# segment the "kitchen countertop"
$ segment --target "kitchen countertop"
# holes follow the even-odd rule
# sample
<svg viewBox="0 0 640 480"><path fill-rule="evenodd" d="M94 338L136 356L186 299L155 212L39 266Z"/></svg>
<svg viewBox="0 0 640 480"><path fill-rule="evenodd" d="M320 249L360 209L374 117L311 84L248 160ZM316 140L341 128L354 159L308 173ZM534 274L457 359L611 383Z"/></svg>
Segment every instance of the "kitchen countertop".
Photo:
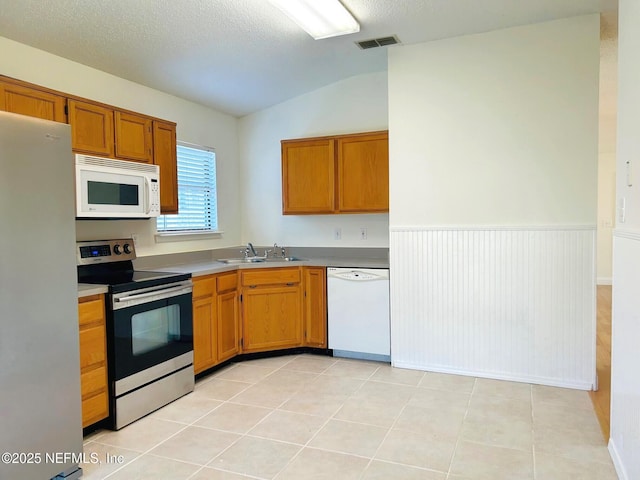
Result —
<svg viewBox="0 0 640 480"><path fill-rule="evenodd" d="M78 298L80 298L98 294L103 294L108 292L108 286L106 285L91 284L79 283L78 286Z"/></svg>
<svg viewBox="0 0 640 480"><path fill-rule="evenodd" d="M201 276L244 269L293 267L306 266L356 268L389 268L389 261L385 258L356 258L334 257L320 257L316 258L305 258L298 261L280 261L274 258L264 262L241 264L227 264L213 260L194 261L177 265L162 266L157 268L146 268L144 269L181 273L191 273L194 278ZM78 298L107 292L108 288L106 285L82 284L78 285Z"/></svg>
<svg viewBox="0 0 640 480"><path fill-rule="evenodd" d="M361 258L357 259L335 258L310 258L297 261L278 261L278 259L270 259L264 262L249 263L243 264L226 264L214 260L208 261L190 263L173 266L162 267L162 270L180 273L191 273L193 277L244 269L309 266L328 267L338 267L379 268L389 268L389 260L376 258L371 259Z"/></svg>

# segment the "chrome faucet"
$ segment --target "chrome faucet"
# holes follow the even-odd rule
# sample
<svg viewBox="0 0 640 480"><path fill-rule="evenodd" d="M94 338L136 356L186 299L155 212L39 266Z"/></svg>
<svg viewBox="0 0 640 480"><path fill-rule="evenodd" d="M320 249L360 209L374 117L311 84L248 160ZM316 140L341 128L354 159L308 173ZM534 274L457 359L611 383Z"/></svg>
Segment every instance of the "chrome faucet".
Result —
<svg viewBox="0 0 640 480"><path fill-rule="evenodd" d="M281 257L284 258L286 257L286 252L285 247L280 247L276 244L278 243L274 243L274 249L273 247L274 253L274 255L276 255L275 251L279 249L281 250Z"/></svg>
<svg viewBox="0 0 640 480"><path fill-rule="evenodd" d="M257 253L255 249L252 244L252 243L249 242L248 245L248 250L249 248L254 257L258 256L257 255Z"/></svg>

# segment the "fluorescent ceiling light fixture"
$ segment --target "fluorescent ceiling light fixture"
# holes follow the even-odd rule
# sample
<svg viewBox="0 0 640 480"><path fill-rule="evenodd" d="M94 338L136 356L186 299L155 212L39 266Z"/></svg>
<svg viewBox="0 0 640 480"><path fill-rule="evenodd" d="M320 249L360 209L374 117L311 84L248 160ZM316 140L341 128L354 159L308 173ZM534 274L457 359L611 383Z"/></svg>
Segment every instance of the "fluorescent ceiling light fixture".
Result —
<svg viewBox="0 0 640 480"><path fill-rule="evenodd" d="M315 39L320 39L359 32L360 26L354 18L345 7L341 4L339 0L270 0L268 1L278 8L288 16Z"/></svg>

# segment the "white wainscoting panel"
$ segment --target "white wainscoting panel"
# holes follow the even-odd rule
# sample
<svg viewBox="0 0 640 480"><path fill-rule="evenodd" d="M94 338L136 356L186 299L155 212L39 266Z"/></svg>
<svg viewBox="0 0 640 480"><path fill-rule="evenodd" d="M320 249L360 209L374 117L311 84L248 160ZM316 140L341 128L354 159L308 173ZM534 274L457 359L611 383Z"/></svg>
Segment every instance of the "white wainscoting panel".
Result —
<svg viewBox="0 0 640 480"><path fill-rule="evenodd" d="M392 362L394 366L585 389L591 389L595 381L595 226L509 227L421 227L391 228L390 237Z"/></svg>

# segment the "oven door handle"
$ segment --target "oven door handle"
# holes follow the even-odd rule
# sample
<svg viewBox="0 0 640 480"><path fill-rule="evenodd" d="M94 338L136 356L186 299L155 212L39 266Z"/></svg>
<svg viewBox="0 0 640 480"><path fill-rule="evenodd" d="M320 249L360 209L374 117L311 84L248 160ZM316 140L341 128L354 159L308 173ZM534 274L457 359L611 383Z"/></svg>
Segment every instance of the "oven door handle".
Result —
<svg viewBox="0 0 640 480"><path fill-rule="evenodd" d="M182 285L174 287L165 289L157 290L150 292L119 297L115 297L113 300L117 303L140 300L151 297L155 300L159 300L182 294L191 293L192 291L192 286L184 286Z"/></svg>

